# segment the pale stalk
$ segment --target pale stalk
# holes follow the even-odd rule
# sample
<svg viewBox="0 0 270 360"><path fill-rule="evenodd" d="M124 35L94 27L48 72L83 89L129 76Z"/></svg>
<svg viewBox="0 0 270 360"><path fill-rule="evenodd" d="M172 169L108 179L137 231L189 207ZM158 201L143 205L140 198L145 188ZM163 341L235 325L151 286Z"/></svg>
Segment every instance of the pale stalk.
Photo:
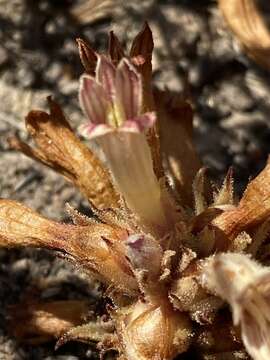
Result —
<svg viewBox="0 0 270 360"><path fill-rule="evenodd" d="M162 235L166 226L166 220L164 212L162 208L161 199L161 191L160 186L154 173L150 149L145 138L144 134L140 133L122 132L112 132L97 139L103 150L110 169L114 178L117 188L122 195L128 206L139 218L142 222L152 229L157 235Z"/></svg>

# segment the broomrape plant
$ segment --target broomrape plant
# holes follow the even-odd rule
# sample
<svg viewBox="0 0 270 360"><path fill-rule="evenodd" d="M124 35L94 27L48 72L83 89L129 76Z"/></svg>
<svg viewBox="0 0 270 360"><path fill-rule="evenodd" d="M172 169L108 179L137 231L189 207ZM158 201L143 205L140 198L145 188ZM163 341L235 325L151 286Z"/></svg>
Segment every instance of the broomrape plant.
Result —
<svg viewBox="0 0 270 360"><path fill-rule="evenodd" d="M26 321L32 332L46 333L45 340L51 335L59 336L57 347L69 340L96 341L101 349L117 349L120 359L135 360L169 360L180 354L186 353L201 359L244 359L249 355L256 360L270 359L270 269L266 266L269 255L268 237L270 208L270 163L247 187L240 201L236 201L233 192L233 176L230 168L221 188L212 190L195 150L192 140L192 109L188 101L179 95L153 89L151 83L151 61L153 46L152 34L147 24L134 40L129 55L125 54L116 36L110 32L108 55L100 55L82 40L78 40L79 52L85 71L80 80L79 99L85 118L82 129L87 141L95 143L94 152L80 141L73 132L59 105L49 97L50 112L31 111L26 118L26 129L35 140L36 148L31 147L17 138L10 139L11 146L61 173L87 197L95 218L88 218L69 206L68 211L74 224L64 224L46 219L18 202L5 199L0 199L0 244L4 247L42 247L60 252L84 271L107 285L106 296L110 298L113 305L108 308L108 316L80 324L80 315L86 312L86 305L75 301L43 303L24 309L24 313L16 313L19 318L31 317L31 323Z"/></svg>

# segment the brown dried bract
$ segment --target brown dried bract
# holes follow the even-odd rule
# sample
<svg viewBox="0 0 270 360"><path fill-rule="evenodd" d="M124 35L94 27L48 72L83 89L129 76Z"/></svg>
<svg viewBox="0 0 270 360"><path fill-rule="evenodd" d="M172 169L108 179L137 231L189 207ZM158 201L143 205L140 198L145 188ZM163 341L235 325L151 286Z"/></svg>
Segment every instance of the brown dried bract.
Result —
<svg viewBox="0 0 270 360"><path fill-rule="evenodd" d="M181 204L192 207L193 203L193 197L192 184L196 174L200 168L201 165L193 142L193 111L189 102L178 96L164 92L156 91L155 94L155 100L160 122L161 142L162 150L164 154L166 163L167 170L172 177L177 191L181 199Z"/></svg>
<svg viewBox="0 0 270 360"><path fill-rule="evenodd" d="M38 344L59 338L61 336L72 328L79 325L86 320L89 312L89 303L81 300L65 300L67 301L33 302L23 302L17 305L11 306L9 311L10 317L9 327L11 332L18 340L33 344Z"/></svg>
<svg viewBox="0 0 270 360"><path fill-rule="evenodd" d="M22 152L26 155L50 167L63 175L69 180L73 182L87 198L94 207L101 209L117 207L119 198L114 189L109 174L98 159L89 148L84 145L74 134L59 105L50 98L48 98L50 109L50 114L43 111L31 111L26 118L26 129L36 142L37 148L33 148L28 145L17 138L12 138L8 141L12 147Z"/></svg>
<svg viewBox="0 0 270 360"><path fill-rule="evenodd" d="M262 172L253 180L249 183L239 204L236 208L226 211L225 211L213 221L213 224L227 236L231 240L235 238L240 233L262 224L269 217L270 213L269 180L270 182L270 163L269 160Z"/></svg>
<svg viewBox="0 0 270 360"><path fill-rule="evenodd" d="M105 224L97 223L81 226L77 225L63 224L50 220L46 219L27 207L15 201L0 199L0 246L11 247L19 247L26 246L47 248L62 252L70 259L82 267L87 271L92 271L103 281L107 283L112 281L115 287L120 289L126 293L133 294L137 292L137 285L128 264L122 249L122 243L125 239L127 235L125 230Z"/></svg>

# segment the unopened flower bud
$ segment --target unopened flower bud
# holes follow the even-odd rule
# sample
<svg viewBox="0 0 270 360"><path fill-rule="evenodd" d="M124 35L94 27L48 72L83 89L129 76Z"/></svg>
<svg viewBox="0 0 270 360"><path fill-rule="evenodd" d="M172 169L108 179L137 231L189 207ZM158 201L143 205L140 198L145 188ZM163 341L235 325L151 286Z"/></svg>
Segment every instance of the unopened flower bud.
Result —
<svg viewBox="0 0 270 360"><path fill-rule="evenodd" d="M132 360L148 360L171 359L178 354L185 352L191 343L192 336L191 323L186 314L182 313L177 313L173 311L169 303L157 304L146 303L139 301L117 314L116 322L121 344L122 350L127 359Z"/></svg>

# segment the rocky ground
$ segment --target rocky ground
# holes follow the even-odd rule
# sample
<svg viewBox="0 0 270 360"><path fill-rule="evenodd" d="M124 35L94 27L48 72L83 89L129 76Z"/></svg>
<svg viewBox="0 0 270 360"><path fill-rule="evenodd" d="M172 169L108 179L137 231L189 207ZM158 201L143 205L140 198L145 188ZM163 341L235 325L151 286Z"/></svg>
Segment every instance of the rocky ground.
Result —
<svg viewBox="0 0 270 360"><path fill-rule="evenodd" d="M81 117L77 99L78 77L82 70L77 54L75 38L79 36L89 40L93 47L103 51L107 43L107 32L112 28L127 46L141 27L144 20L148 20L154 34L155 44L154 63L154 80L157 87L182 91L184 74L188 74L191 92L195 107L195 137L198 150L214 178L220 182L230 164L234 166L237 189L241 193L250 176L254 176L263 166L270 151L269 117L270 113L270 74L247 59L225 26L215 1L183 0L146 0L138 2L110 0L104 1L105 5L93 11L90 5L98 1L40 0L0 0L0 93L1 97L0 114L0 174L1 196L21 201L53 219L66 220L64 205L67 201L85 213L87 204L76 191L59 176L8 148L7 137L18 133L24 140L29 140L24 130L23 117L33 108L44 108L46 96L51 94L62 104L74 127L79 124ZM58 280L42 297L61 299L64 292L65 298L88 298L94 303L99 294L97 283L87 284L84 276L45 251L32 250L16 251L0 250L0 360L62 360L95 359L97 355L90 346L71 343L55 352L53 343L35 347L19 344L7 332L8 305L18 302L25 290L37 284L41 278ZM267 11L267 0L263 2Z"/></svg>

